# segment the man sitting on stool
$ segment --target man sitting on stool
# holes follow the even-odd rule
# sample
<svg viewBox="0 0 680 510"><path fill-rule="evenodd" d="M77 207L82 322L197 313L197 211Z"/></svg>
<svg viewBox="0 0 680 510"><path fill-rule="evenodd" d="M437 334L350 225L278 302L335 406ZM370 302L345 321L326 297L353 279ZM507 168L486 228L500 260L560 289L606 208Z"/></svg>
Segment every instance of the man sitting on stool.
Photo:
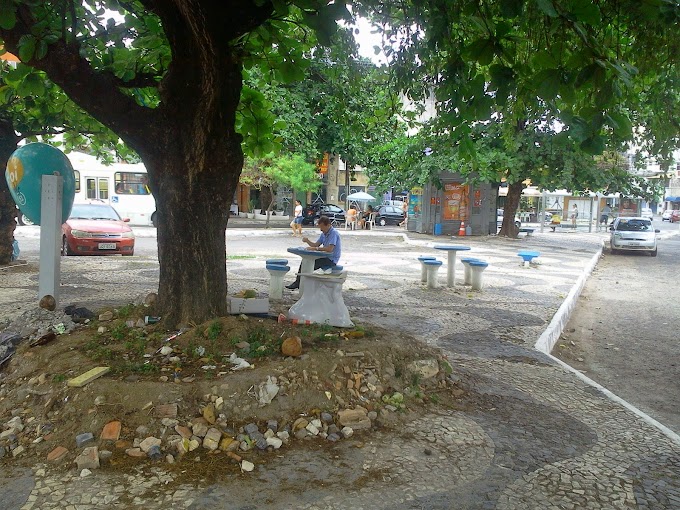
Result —
<svg viewBox="0 0 680 510"><path fill-rule="evenodd" d="M341 240L338 231L332 227L330 219L325 216L321 216L318 221L318 225L322 233L316 242L312 242L305 236L301 240L310 246L309 250L329 253L328 257L323 257L315 259L314 269L326 269L335 267L341 255ZM300 283L300 273L302 269L302 265L300 265L297 278L292 284L286 286L287 289L299 289Z"/></svg>

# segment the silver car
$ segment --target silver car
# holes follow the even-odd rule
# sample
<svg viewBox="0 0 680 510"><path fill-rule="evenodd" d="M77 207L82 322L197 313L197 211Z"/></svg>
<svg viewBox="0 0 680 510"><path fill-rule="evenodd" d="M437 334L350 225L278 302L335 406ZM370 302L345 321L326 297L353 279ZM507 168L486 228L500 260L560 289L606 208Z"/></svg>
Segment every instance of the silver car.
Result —
<svg viewBox="0 0 680 510"><path fill-rule="evenodd" d="M617 253L623 251L644 251L649 252L654 258L657 254L657 233L661 231L653 229L652 223L648 218L638 217L618 217L610 228L610 244L612 253Z"/></svg>

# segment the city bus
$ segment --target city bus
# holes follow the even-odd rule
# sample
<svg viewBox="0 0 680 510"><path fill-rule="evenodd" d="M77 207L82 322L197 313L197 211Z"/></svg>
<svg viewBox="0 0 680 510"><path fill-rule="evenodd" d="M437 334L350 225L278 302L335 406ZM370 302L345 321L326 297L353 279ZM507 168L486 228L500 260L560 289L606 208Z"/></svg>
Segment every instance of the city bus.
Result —
<svg viewBox="0 0 680 510"><path fill-rule="evenodd" d="M74 202L81 202L88 199L100 200L114 207L122 219L129 218L131 225L155 226L155 201L148 186L148 178L146 170L142 163L133 164L117 163L109 165L104 165L93 156L76 152L72 152L67 155L74 169L75 183L75 195ZM19 212L18 221L20 225L32 223Z"/></svg>

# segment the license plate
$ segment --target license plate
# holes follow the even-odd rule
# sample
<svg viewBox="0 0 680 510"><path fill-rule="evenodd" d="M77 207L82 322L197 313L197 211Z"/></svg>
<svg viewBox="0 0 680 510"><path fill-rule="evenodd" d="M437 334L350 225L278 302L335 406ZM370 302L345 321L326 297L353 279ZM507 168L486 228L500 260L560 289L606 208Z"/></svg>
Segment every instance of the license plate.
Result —
<svg viewBox="0 0 680 510"><path fill-rule="evenodd" d="M116 248L116 243L99 243L97 247L101 250L115 250Z"/></svg>
<svg viewBox="0 0 680 510"><path fill-rule="evenodd" d="M640 243L638 242L629 242L628 245L631 246L640 246Z"/></svg>

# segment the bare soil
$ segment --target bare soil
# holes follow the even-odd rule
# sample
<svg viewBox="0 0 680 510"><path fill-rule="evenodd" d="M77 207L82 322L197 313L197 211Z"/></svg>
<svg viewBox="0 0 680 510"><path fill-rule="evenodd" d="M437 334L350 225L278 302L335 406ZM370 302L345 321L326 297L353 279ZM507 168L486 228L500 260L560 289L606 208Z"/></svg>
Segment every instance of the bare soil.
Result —
<svg viewBox="0 0 680 510"><path fill-rule="evenodd" d="M300 326L277 322L276 318L228 316L178 332L165 330L161 324L141 325L140 320L151 311L130 305L113 311L113 320L95 320L42 346L32 347L24 340L11 360L5 364L0 389L0 424L19 414L26 426L17 440L28 449L26 455L5 461L29 466L44 459L59 444L71 450L70 463L75 455L75 436L91 431L97 440L105 424L116 419L122 423L121 439L118 443L98 441L99 448L114 452L108 464L113 468L127 469L140 463L124 454L135 440L151 436L163 438L176 432L162 424L162 417L157 411L165 404L177 404L179 425L188 425L203 414L206 406L222 398L217 424L225 434L235 436L246 423L266 424L267 420L277 420L280 429L301 416L317 417L324 411L334 414L339 410L359 406L378 413L372 428L389 429L420 415L426 408L463 406L466 384L463 376L453 375L450 366L440 352L398 332L371 327L348 330L314 325ZM67 381L98 365L110 367L110 372L81 388L68 387ZM407 368L410 362L425 359L436 360L440 369L436 376L425 379ZM260 404L257 388L270 377L275 377L280 391L270 404ZM238 470L238 465L226 455L216 455L191 473L203 477L217 462ZM281 353L282 340L297 335L302 341L301 357L284 357ZM232 371L231 352L248 361L250 368ZM186 454L189 458L209 454L201 448ZM161 347L172 347L172 353L161 354ZM405 396L401 403L398 394Z"/></svg>

